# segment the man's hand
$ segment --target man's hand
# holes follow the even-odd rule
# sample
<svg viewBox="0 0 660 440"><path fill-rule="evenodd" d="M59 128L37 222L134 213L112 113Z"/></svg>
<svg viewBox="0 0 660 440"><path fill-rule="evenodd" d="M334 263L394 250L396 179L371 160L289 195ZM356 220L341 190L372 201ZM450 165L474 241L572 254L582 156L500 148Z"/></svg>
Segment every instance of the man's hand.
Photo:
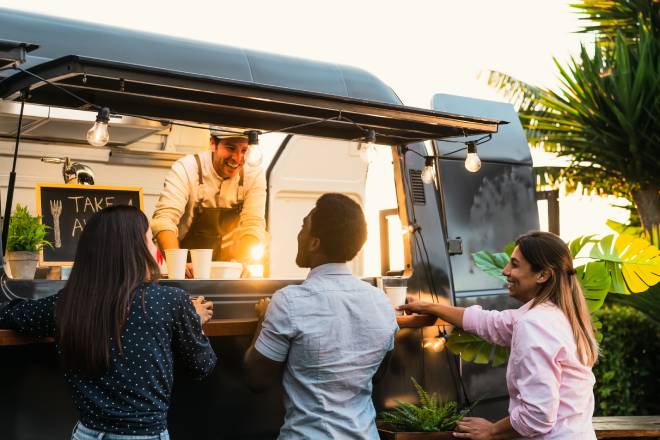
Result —
<svg viewBox="0 0 660 440"><path fill-rule="evenodd" d="M194 278L194 274L192 268L192 263L186 263L185 276L187 279L191 279Z"/></svg>
<svg viewBox="0 0 660 440"><path fill-rule="evenodd" d="M396 310L411 313L428 314L427 307L430 303L424 301L420 301L413 296L408 296L406 304L397 307Z"/></svg>
<svg viewBox="0 0 660 440"><path fill-rule="evenodd" d="M271 298L264 298L259 300L259 301L255 306L255 311L260 321L262 321L264 318L271 300L269 299Z"/></svg>
<svg viewBox="0 0 660 440"><path fill-rule="evenodd" d="M194 306L196 311L200 317L201 323L203 325L209 321L212 317L213 313L213 302L204 300L206 299L202 296L192 298L193 307Z"/></svg>
<svg viewBox="0 0 660 440"><path fill-rule="evenodd" d="M495 424L483 418L470 417L466 417L457 423L453 436L457 438L463 438L477 440L491 440L494 436Z"/></svg>

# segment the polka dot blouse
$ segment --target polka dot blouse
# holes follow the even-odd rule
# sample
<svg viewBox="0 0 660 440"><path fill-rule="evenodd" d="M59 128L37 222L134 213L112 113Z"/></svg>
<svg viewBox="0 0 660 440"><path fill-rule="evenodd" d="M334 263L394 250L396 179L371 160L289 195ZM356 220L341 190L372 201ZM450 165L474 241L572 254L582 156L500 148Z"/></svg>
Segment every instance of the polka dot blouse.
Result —
<svg viewBox="0 0 660 440"><path fill-rule="evenodd" d="M70 371L65 372L65 377L72 390L73 401L80 414L80 421L86 426L96 430L120 434L149 435L157 434L167 429L167 414L173 380L173 357L177 354L177 362L183 362L191 374L200 379L209 374L215 366L217 358L201 328L200 321L187 293L181 289L151 284L139 288L132 302L130 312L122 335L123 355L113 346L111 367L101 376L94 378L84 378ZM55 304L60 297L60 293L38 300L15 300L0 309L0 327L37 336L55 336L53 313ZM142 292L146 308L142 309Z"/></svg>

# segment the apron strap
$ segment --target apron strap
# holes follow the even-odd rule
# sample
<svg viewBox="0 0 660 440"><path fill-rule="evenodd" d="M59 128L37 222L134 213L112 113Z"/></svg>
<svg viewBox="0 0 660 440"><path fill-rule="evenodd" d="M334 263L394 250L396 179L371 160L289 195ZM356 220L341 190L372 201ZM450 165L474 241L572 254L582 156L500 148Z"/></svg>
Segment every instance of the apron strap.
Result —
<svg viewBox="0 0 660 440"><path fill-rule="evenodd" d="M199 154L195 154L194 157L197 165L198 177L198 199L195 208L196 212L197 211L202 208L203 199L204 195L203 186L203 177L201 161Z"/></svg>
<svg viewBox="0 0 660 440"><path fill-rule="evenodd" d="M244 184L243 186L244 178L244 170L245 169L241 168L239 182L237 190L237 205L241 205L242 206L244 199Z"/></svg>

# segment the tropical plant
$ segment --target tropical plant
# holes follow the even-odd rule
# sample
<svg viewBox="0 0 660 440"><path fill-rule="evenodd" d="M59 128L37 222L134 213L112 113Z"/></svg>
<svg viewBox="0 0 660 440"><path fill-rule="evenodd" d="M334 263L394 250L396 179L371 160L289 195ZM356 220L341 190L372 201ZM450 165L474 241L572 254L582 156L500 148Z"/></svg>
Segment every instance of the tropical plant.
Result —
<svg viewBox="0 0 660 440"><path fill-rule="evenodd" d="M458 410L458 406L455 401L441 402L436 393L429 395L417 382L412 376L411 378L419 399L419 405L406 402L397 401L398 406L392 410L387 411L380 413L380 420L385 423L391 425L398 430L412 432L426 432L449 431L453 430L457 423L470 412L474 405L462 410Z"/></svg>
<svg viewBox="0 0 660 440"><path fill-rule="evenodd" d="M579 55L571 59L566 67L555 61L561 83L558 91L532 86L501 72L490 72L488 83L497 88L516 106L530 143L571 159L570 166L558 170L546 169L540 172L552 180L561 179L571 191L580 185L588 191L621 196L633 201L639 213L642 225L648 231L660 223L660 161L657 157L657 147L660 143L660 73L659 2L652 0L583 0L575 6L584 13L591 24L584 28L583 32L596 32L598 37L593 49L582 46Z"/></svg>
<svg viewBox="0 0 660 440"><path fill-rule="evenodd" d="M51 243L45 239L48 226L42 224L40 217L35 217L31 216L27 208L17 204L15 213L11 216L8 228L7 241L7 245L6 249L11 252L18 251L38 252L45 246L51 246Z"/></svg>
<svg viewBox="0 0 660 440"><path fill-rule="evenodd" d="M657 323L660 310L660 251L656 246L641 238L623 234L597 238L593 235L579 237L569 242L568 247L575 262L587 260L576 268L576 277L580 283L597 333L602 325L594 313L600 309L607 298L615 298L613 301L636 307ZM452 352L460 355L463 360L496 366L503 364L509 354L506 348L493 345L472 334L458 331L449 336L446 345ZM485 272L501 279L501 273L512 252L512 246L508 243L504 252L496 253L481 251L473 254L475 265ZM583 256L588 245L591 246L589 253ZM597 334L599 340L603 335Z"/></svg>

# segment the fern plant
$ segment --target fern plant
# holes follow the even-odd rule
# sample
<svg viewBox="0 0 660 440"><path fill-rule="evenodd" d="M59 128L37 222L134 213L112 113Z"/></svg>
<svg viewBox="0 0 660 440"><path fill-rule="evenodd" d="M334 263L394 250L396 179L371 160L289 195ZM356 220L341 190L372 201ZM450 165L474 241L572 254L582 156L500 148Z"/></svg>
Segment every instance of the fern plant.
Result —
<svg viewBox="0 0 660 440"><path fill-rule="evenodd" d="M15 213L11 217L8 229L6 250L11 252L20 251L37 252L45 246L52 246L50 242L44 238L48 227L40 222L40 217L35 217L31 216L27 208L17 204Z"/></svg>
<svg viewBox="0 0 660 440"><path fill-rule="evenodd" d="M462 410L458 409L456 401L441 402L436 393L429 395L418 383L412 376L411 378L419 399L419 405L405 402L397 401L398 406L392 410L380 413L380 419L400 431L413 432L426 432L451 431L462 418L470 412L474 405Z"/></svg>

